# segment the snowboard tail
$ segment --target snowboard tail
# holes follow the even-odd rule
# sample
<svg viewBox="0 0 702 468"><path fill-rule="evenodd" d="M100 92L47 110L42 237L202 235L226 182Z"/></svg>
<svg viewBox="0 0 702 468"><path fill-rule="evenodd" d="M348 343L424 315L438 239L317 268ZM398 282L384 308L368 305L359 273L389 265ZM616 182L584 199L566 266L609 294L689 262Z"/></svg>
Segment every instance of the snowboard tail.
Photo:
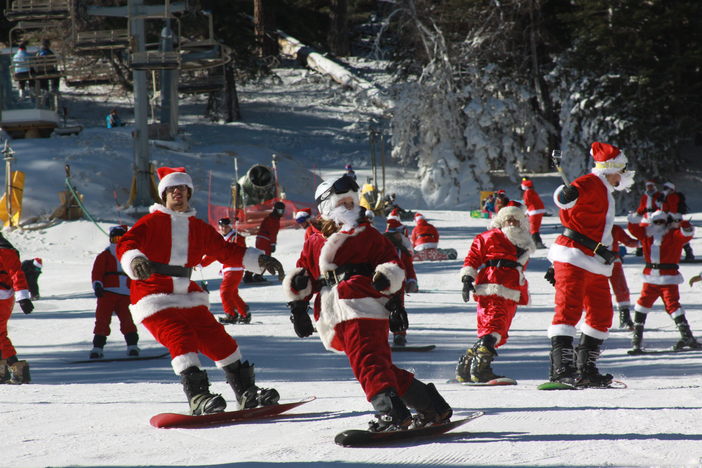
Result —
<svg viewBox="0 0 702 468"><path fill-rule="evenodd" d="M422 346L391 346L391 350L394 352L426 352L431 351L436 348L436 345L426 345Z"/></svg>
<svg viewBox="0 0 702 468"><path fill-rule="evenodd" d="M539 390L573 390L596 389L624 389L628 387L624 382L617 380L613 380L609 385L605 386L595 387L597 386L580 386L559 382L551 382L551 381L540 384L537 388Z"/></svg>
<svg viewBox="0 0 702 468"><path fill-rule="evenodd" d="M84 360L70 361L69 364L101 363L110 362L117 362L136 361L151 360L163 358L171 354L167 351L161 354L151 355L144 355L127 357L115 358L108 358L90 359Z"/></svg>

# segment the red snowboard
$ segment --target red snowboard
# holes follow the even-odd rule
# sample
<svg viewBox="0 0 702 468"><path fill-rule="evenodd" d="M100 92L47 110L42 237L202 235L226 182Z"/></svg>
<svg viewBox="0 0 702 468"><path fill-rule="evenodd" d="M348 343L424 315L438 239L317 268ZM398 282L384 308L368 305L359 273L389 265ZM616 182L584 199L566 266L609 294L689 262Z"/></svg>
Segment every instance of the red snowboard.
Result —
<svg viewBox="0 0 702 468"><path fill-rule="evenodd" d="M222 425L233 424L250 420L261 419L272 417L309 402L313 401L316 397L309 397L304 400L288 403L260 407L249 409L195 416L178 413L161 413L154 416L150 419L150 424L157 428L195 428Z"/></svg>

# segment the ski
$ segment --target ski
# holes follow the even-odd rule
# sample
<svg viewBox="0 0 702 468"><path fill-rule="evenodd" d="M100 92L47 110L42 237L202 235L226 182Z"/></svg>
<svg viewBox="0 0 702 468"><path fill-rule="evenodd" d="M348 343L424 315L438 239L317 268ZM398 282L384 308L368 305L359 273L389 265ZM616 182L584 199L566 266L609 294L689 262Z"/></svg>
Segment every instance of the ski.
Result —
<svg viewBox="0 0 702 468"><path fill-rule="evenodd" d="M72 364L101 363L117 362L136 361L151 360L163 358L169 355L168 351L155 355L143 355L127 357L115 358L103 358L82 360L70 361L67 363Z"/></svg>
<svg viewBox="0 0 702 468"><path fill-rule="evenodd" d="M293 402L234 411L230 411L196 416L179 413L161 413L154 416L150 419L150 423L153 427L160 428L198 428L234 424L249 421L275 417L292 409L315 400L316 397L312 396L302 400Z"/></svg>
<svg viewBox="0 0 702 468"><path fill-rule="evenodd" d="M607 386L600 387L584 386L580 386L568 384L560 382L551 382L551 381L540 384L537 388L539 390L544 390L548 391L553 390L574 390L597 389L624 389L628 386L623 382L618 380L614 380Z"/></svg>
<svg viewBox="0 0 702 468"><path fill-rule="evenodd" d="M441 424L412 429L384 432L373 432L365 430L346 430L336 435L334 440L336 444L347 447L358 447L379 445L418 438L429 437L436 437L465 424L483 415L483 412L474 412L465 418Z"/></svg>
<svg viewBox="0 0 702 468"><path fill-rule="evenodd" d="M434 350L436 347L436 345L425 345L421 346L391 346L391 350L394 352L426 352Z"/></svg>

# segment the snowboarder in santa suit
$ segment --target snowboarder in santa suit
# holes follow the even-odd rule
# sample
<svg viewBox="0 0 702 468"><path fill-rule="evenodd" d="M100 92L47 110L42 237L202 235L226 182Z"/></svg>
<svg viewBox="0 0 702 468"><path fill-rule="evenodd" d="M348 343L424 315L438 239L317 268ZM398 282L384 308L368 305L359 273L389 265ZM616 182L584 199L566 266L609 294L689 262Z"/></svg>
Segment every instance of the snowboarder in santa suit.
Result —
<svg viewBox="0 0 702 468"><path fill-rule="evenodd" d="M322 232L313 235L305 243L296 268L284 281L285 292L290 300L291 316L296 334L300 337L310 336L315 331L307 310L310 299L316 294L314 309L316 328L325 347L332 351L345 353L356 377L377 414L369 424L372 431L389 431L408 428L413 422L408 406L418 411L413 423L418 426L447 421L453 411L432 384L425 384L414 378L414 374L394 366L388 341L389 311L385 306L390 296L401 290L404 274L393 246L382 234L368 223L360 207L357 183L347 175L339 178L325 181L316 189L315 198L323 221Z"/></svg>
<svg viewBox="0 0 702 468"><path fill-rule="evenodd" d="M666 311L674 321L682 338L672 348L676 350L686 348L698 348L702 347L693 336L684 311L680 304L679 286L684 280L678 269L678 264L684 245L694 237L694 228L689 221L681 221L679 225L674 225L666 212L659 210L650 214L648 226L641 226L639 215L629 214L629 231L641 241L645 262L642 291L635 306L634 329L631 354L642 353L642 341L646 318L658 297L662 298Z"/></svg>
<svg viewBox="0 0 702 468"><path fill-rule="evenodd" d="M421 213L416 213L414 216L415 226L412 231L410 239L411 239L412 246L415 251L421 251L431 249L438 249L439 235L438 231L433 225L429 223Z"/></svg>
<svg viewBox="0 0 702 468"><path fill-rule="evenodd" d="M540 228L545 211L544 203L534 188L533 181L527 177L523 177L520 187L523 192L523 203L526 207L529 223L529 230L535 245L537 249L542 249L546 248L542 241L540 234Z"/></svg>
<svg viewBox="0 0 702 468"><path fill-rule="evenodd" d="M402 288L392 296L387 306L395 313L400 320L397 325L392 331L393 335L393 345L398 346L405 346L407 342L406 338L408 326L407 314L404 304L404 293L418 293L418 286L416 273L413 264L413 254L411 244L406 234L407 228L401 223L395 219L388 220L384 235L393 245L400 260L400 264L405 273L405 279Z"/></svg>
<svg viewBox="0 0 702 468"><path fill-rule="evenodd" d="M283 277L282 265L275 259L254 248L247 248L228 242L211 226L198 218L189 203L193 190L192 179L183 168L162 167L157 170L160 180L157 190L164 202L152 205L149 214L141 218L122 238L117 248L117 255L125 272L133 281L131 287L131 311L134 318L148 329L157 341L169 349L175 374L180 376L193 416L223 411L227 404L222 396L210 393L208 376L201 366L198 353L202 353L214 361L215 365L223 370L227 381L234 391L239 408L249 408L277 403L279 396L277 390L256 387L253 365L244 360L238 344L217 321L209 310L208 296L197 283L190 279L192 267L197 266L205 255L210 255L223 264L243 264L245 268L260 273L266 270Z"/></svg>
<svg viewBox="0 0 702 468"><path fill-rule="evenodd" d="M22 270L18 252L10 242L0 233L0 383L21 384L30 382L29 365L26 360L19 360L15 349L8 335L7 325L16 300L25 314L30 314L34 309L24 274Z"/></svg>
<svg viewBox="0 0 702 468"><path fill-rule="evenodd" d="M110 324L113 313L117 315L120 322L120 330L124 337L127 347L127 356L139 356L137 328L129 311L130 299L130 279L124 272L116 257L116 245L127 231L127 226L119 225L111 228L109 232L109 239L110 245L95 258L91 275L93 291L97 301L94 330L93 347L89 355L89 359L100 359L104 357L103 349L110 334Z"/></svg>
<svg viewBox="0 0 702 468"><path fill-rule="evenodd" d="M312 217L310 208L304 208L295 213L294 217L297 224L301 226L305 230L305 234L304 239L307 240L314 232L319 232L320 226L319 220Z"/></svg>
<svg viewBox="0 0 702 468"><path fill-rule="evenodd" d="M278 201L274 203L272 211L262 221L257 232L255 243L255 247L260 250L266 255L270 255L276 251L277 236L280 228L280 220L284 214L285 210L285 203ZM257 282L263 282L267 280L261 275L246 271L244 277L244 283Z"/></svg>
<svg viewBox="0 0 702 468"><path fill-rule="evenodd" d="M22 261L21 267L27 281L32 301L40 299L40 294L38 282L38 279L42 272L43 262L41 258L34 258Z"/></svg>
<svg viewBox="0 0 702 468"><path fill-rule="evenodd" d="M528 283L523 273L531 254L537 249L529 232L528 220L522 207L512 201L508 206L502 208L491 221L491 229L480 234L474 238L460 273L463 289L462 296L464 302L469 302L471 290L477 302L477 332L478 340L459 359L456 371L456 379L460 382L486 382L501 377L493 373L491 363L497 355L496 349L507 342L509 329L518 305L528 303Z"/></svg>
<svg viewBox="0 0 702 468"><path fill-rule="evenodd" d="M631 319L630 308L630 293L622 265L623 261L619 253L619 243L629 247L636 247L640 244L637 239L629 237L624 229L617 225L613 225L612 236L613 240L612 249L615 255L612 272L609 281L615 296L619 313L619 327L628 329L633 332L634 325Z"/></svg>
<svg viewBox="0 0 702 468"><path fill-rule="evenodd" d="M555 286L555 313L548 331L552 347L550 377L551 381L586 387L606 387L612 382L612 375L600 373L595 365L612 324L613 308L608 280L611 275L615 256L611 250L615 208L613 192L630 189L634 179L634 171L626 171L627 158L618 148L606 143L595 142L591 146L590 154L594 159L594 167L589 174L581 176L568 185L561 185L554 193L554 201L560 209L560 220L565 229L549 249L548 258L554 265L547 270L546 279ZM585 310L585 317L581 325L582 334L579 345L574 352L573 343L576 333L576 326Z"/></svg>
<svg viewBox="0 0 702 468"><path fill-rule="evenodd" d="M251 323L251 314L249 307L239 294L239 286L244 274L244 268L240 262L236 264L223 264L220 273L223 277L219 290L225 317L218 320L224 324ZM244 236L240 235L232 226L231 219L227 217L218 219L217 231L222 235L225 241L236 244L246 249L246 242ZM205 267L217 260L212 256L205 256L200 264Z"/></svg>
<svg viewBox="0 0 702 468"><path fill-rule="evenodd" d="M687 206L684 195L680 192L676 191L675 185L671 182L667 182L663 184L662 199L662 210L670 214L687 214ZM692 262L696 259L692 249L688 241L683 247L685 254L683 262Z"/></svg>

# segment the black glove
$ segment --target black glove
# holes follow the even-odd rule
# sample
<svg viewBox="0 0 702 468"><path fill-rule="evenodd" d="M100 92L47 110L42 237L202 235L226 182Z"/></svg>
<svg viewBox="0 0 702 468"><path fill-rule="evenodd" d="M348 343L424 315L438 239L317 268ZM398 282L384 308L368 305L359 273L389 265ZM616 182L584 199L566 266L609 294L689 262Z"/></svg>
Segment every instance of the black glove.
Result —
<svg viewBox="0 0 702 468"><path fill-rule="evenodd" d="M96 298L98 298L102 297L104 293L104 289L102 285L103 284L98 283L94 285L94 294Z"/></svg>
<svg viewBox="0 0 702 468"><path fill-rule="evenodd" d="M293 324L295 332L299 338L309 337L314 331L310 316L307 311L308 309L308 302L300 300L287 303L291 310L290 320Z"/></svg>
<svg viewBox="0 0 702 468"><path fill-rule="evenodd" d="M384 274L380 272L376 272L372 279L372 284L374 288L378 291L382 291L388 289L390 286L390 281Z"/></svg>
<svg viewBox="0 0 702 468"><path fill-rule="evenodd" d="M567 185L558 195L558 201L563 204L567 204L577 199L579 195L579 192L577 188L571 185Z"/></svg>
<svg viewBox="0 0 702 468"><path fill-rule="evenodd" d="M468 275L464 275L462 278L463 285L462 294L462 298L464 302L468 302L470 299L470 292L475 290L473 283L475 279Z"/></svg>
<svg viewBox="0 0 702 468"><path fill-rule="evenodd" d="M258 259L258 263L261 268L263 268L264 272L267 271L272 274L276 274L279 280L283 279L285 274L282 265L278 260L273 257L266 255L260 255Z"/></svg>
<svg viewBox="0 0 702 468"><path fill-rule="evenodd" d="M25 314L30 314L34 309L33 303L32 303L30 299L23 299L19 301L19 304L22 310Z"/></svg>
<svg viewBox="0 0 702 468"><path fill-rule="evenodd" d="M203 280L199 282L200 287L202 288L204 292L209 293L208 285L207 281Z"/></svg>
<svg viewBox="0 0 702 468"><path fill-rule="evenodd" d="M406 310L403 306L399 306L391 311L389 318L389 325L391 332L396 333L402 332L408 330L408 318Z"/></svg>
<svg viewBox="0 0 702 468"><path fill-rule="evenodd" d="M138 279L143 281L148 279L153 273L153 268L150 262L146 257L140 256L141 257L136 257L131 261L130 266L135 275Z"/></svg>
<svg viewBox="0 0 702 468"><path fill-rule="evenodd" d="M551 285L555 287L556 283L555 275L555 271L553 267L549 267L546 272L544 276L544 277Z"/></svg>
<svg viewBox="0 0 702 468"><path fill-rule="evenodd" d="M301 291L308 287L309 281L309 276L306 275L305 272L299 272L293 276L291 282L291 286L297 291Z"/></svg>
<svg viewBox="0 0 702 468"><path fill-rule="evenodd" d="M275 253L276 249L276 244L271 244L271 253Z"/></svg>

